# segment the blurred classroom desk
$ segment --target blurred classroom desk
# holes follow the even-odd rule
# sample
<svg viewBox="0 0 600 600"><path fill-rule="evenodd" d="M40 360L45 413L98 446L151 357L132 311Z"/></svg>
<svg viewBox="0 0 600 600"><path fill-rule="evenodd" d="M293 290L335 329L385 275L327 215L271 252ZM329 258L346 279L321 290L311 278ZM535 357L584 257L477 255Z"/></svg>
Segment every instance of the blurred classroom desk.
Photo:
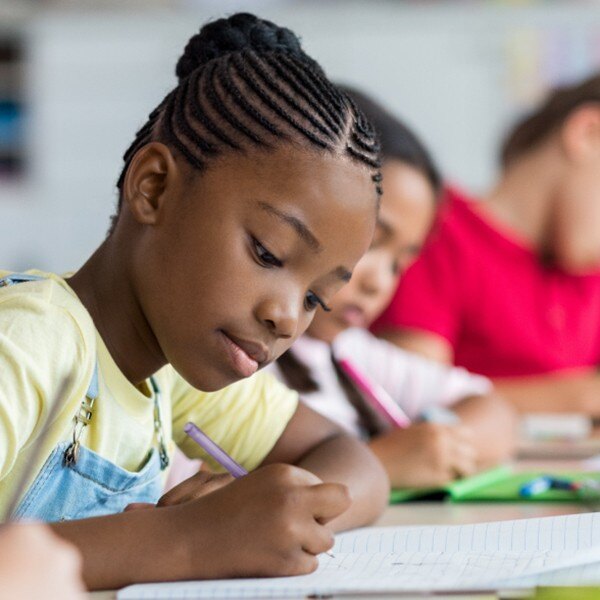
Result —
<svg viewBox="0 0 600 600"><path fill-rule="evenodd" d="M462 503L440 502L411 502L388 507L376 525L382 526L413 525L460 525L464 524L541 517L588 512L598 509L588 504L576 503L517 503L507 503L503 502L493 503L466 502Z"/></svg>
<svg viewBox="0 0 600 600"><path fill-rule="evenodd" d="M493 521L550 516L586 512L590 512L596 508L588 504L576 503L454 503L435 501L437 502L409 502L388 507L376 525L381 526L438 524L455 525ZM115 592L96 592L89 595L92 600L114 600L116 596ZM494 596L475 594L473 595L447 596L453 600L466 598L470 600L494 598ZM442 600L443 596L435 596L436 600ZM351 600L351 597L344 596L344 600ZM421 600L425 596L417 596ZM361 600L366 600L363 595Z"/></svg>

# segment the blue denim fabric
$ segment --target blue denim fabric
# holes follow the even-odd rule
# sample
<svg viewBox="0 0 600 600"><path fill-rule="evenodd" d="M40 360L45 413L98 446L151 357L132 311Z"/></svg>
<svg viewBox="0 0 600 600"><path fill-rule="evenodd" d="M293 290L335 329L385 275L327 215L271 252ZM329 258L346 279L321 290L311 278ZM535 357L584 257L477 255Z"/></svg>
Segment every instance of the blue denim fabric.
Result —
<svg viewBox="0 0 600 600"><path fill-rule="evenodd" d="M156 503L161 495L163 484L161 476L160 462L157 450L152 449L149 459L140 471L135 473L127 471L116 465L89 449L81 445L77 462L67 467L64 462L64 455L69 445L69 441L57 445L50 455L20 504L15 514L17 518L37 519L49 522L84 518L121 512L130 502L149 502Z"/></svg>

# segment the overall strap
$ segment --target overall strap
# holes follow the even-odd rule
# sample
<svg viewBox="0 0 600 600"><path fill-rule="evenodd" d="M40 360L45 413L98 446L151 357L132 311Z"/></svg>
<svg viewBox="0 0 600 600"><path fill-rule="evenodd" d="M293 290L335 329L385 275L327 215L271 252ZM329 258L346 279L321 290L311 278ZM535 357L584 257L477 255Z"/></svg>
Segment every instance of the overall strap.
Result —
<svg viewBox="0 0 600 600"><path fill-rule="evenodd" d="M90 422L93 415L93 407L99 393L98 372L98 363L96 360L94 368L93 374L85 396L78 410L73 418L73 422L72 441L66 450L64 456L64 461L67 466L75 464L78 460L80 444L80 439L84 429Z"/></svg>
<svg viewBox="0 0 600 600"><path fill-rule="evenodd" d="M45 278L43 276L35 275L24 273L13 273L6 276L0 280L0 287L6 287L20 283L40 280Z"/></svg>
<svg viewBox="0 0 600 600"><path fill-rule="evenodd" d="M163 421L161 411L161 394L160 389L154 377L150 376L150 381L153 393L154 405L154 424L155 434L158 446L161 469L162 471L169 465L170 461L164 434L163 425Z"/></svg>

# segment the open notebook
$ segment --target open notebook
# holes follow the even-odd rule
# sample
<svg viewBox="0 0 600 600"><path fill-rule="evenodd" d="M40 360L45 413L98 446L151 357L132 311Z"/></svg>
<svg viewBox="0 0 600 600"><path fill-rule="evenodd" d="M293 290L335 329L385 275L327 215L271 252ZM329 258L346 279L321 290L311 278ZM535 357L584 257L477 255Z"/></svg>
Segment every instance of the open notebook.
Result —
<svg viewBox="0 0 600 600"><path fill-rule="evenodd" d="M265 579L247 579L136 585L120 590L118 600L144 599L247 598L303 597L309 595L339 595L361 592L392 592L516 588L527 588L542 584L561 585L575 585L600 584L600 512L573 515L457 526L411 526L361 529L338 535L333 550L334 558L322 554L318 570L313 574L297 577Z"/></svg>

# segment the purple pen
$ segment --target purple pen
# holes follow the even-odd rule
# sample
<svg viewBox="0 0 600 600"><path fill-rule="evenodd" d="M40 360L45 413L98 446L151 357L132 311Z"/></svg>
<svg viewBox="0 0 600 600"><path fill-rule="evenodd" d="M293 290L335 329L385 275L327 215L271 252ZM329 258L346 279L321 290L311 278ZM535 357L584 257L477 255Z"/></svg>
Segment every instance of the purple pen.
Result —
<svg viewBox="0 0 600 600"><path fill-rule="evenodd" d="M239 464L232 458L220 447L203 432L192 422L188 422L184 427L184 432L194 440L198 444L215 460L229 472L234 478L239 478L248 474L247 470Z"/></svg>

